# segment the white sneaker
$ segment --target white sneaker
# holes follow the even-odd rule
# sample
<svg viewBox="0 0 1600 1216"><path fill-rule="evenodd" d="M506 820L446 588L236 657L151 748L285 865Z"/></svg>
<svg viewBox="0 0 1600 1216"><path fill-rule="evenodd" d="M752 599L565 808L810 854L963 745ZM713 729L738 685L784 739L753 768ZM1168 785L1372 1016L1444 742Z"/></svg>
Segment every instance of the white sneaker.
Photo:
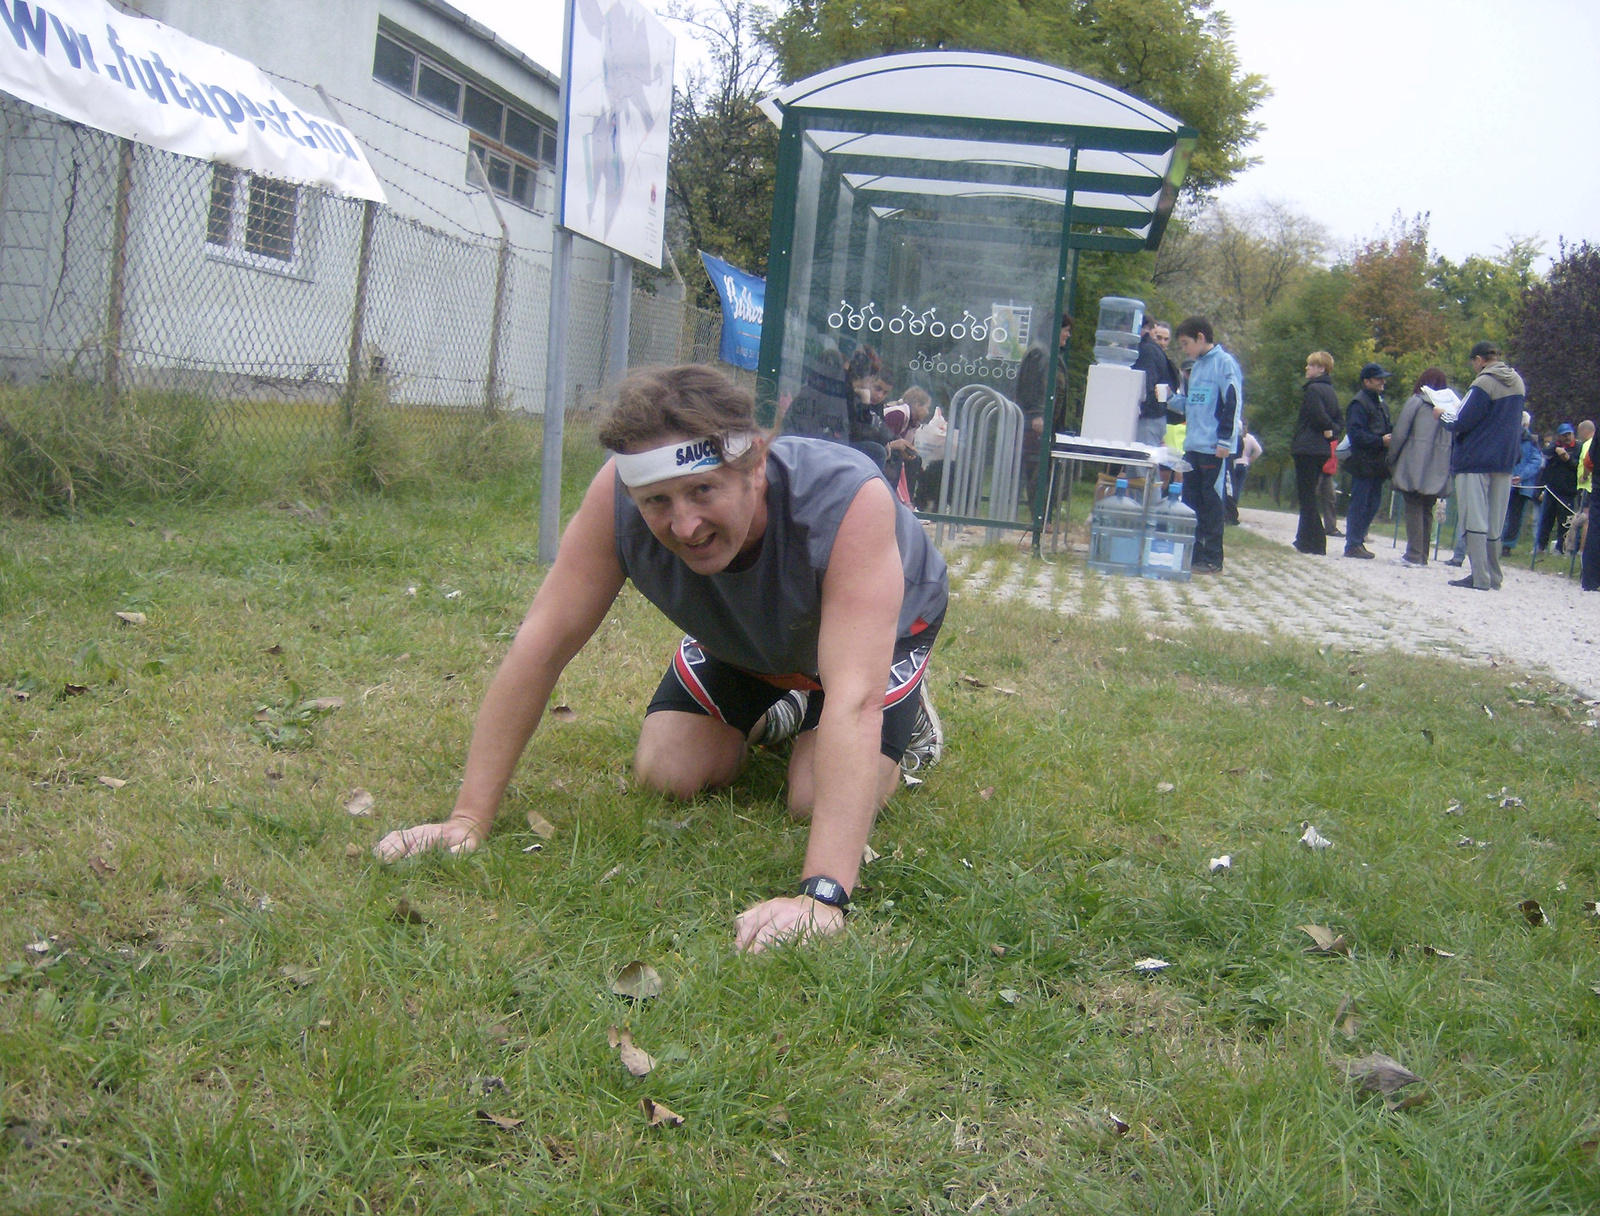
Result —
<svg viewBox="0 0 1600 1216"><path fill-rule="evenodd" d="M908 773L930 767L938 762L942 755L944 737L942 723L932 702L925 676L923 682L918 687L918 710L912 735L900 763L902 771Z"/></svg>
<svg viewBox="0 0 1600 1216"><path fill-rule="evenodd" d="M802 690L790 690L771 706L751 734L749 742L754 745L772 746L794 738L799 732L807 711L809 702L809 692Z"/></svg>

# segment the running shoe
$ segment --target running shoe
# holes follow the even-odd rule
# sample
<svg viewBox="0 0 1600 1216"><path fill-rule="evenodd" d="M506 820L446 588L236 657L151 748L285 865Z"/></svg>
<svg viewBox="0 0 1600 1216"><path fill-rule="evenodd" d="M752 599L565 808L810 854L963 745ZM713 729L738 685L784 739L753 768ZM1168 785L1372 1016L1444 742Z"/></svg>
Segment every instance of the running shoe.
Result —
<svg viewBox="0 0 1600 1216"><path fill-rule="evenodd" d="M938 762L942 755L944 734L941 721L931 699L925 677L919 685L917 713L911 738L900 763L903 772L909 773L930 767Z"/></svg>
<svg viewBox="0 0 1600 1216"><path fill-rule="evenodd" d="M810 694L803 690L789 690L766 711L762 721L752 733L749 740L751 744L770 747L792 739L799 733L808 708Z"/></svg>

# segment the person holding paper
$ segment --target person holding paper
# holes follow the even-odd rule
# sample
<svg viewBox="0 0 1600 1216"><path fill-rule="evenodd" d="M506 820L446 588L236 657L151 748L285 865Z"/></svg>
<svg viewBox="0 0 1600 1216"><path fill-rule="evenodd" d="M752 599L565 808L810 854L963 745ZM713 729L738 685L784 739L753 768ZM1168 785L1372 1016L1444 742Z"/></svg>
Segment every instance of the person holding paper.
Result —
<svg viewBox="0 0 1600 1216"><path fill-rule="evenodd" d="M1388 454L1395 488L1401 492L1405 504L1406 552L1393 563L1407 567L1422 567L1428 563L1434 506L1449 484L1453 437L1443 424L1442 417L1451 416L1459 409L1459 399L1449 390L1443 370L1433 366L1422 373L1395 423ZM1445 415L1435 416L1434 407L1442 407Z"/></svg>
<svg viewBox="0 0 1600 1216"><path fill-rule="evenodd" d="M1471 576L1448 583L1452 586L1482 590L1499 589L1503 581L1499 561L1502 529L1511 488L1512 472L1518 460L1520 423L1527 395L1521 376L1501 360L1496 345L1482 340L1472 347L1469 361L1476 376L1458 414L1448 419L1445 407L1435 404L1433 413L1454 436L1452 458L1459 512L1466 537Z"/></svg>
<svg viewBox="0 0 1600 1216"><path fill-rule="evenodd" d="M1142 324L1138 353L1132 368L1145 374L1145 394L1141 403L1135 438L1139 443L1157 447L1163 445L1167 424L1167 403L1179 384L1179 373L1156 335L1166 326L1146 315Z"/></svg>

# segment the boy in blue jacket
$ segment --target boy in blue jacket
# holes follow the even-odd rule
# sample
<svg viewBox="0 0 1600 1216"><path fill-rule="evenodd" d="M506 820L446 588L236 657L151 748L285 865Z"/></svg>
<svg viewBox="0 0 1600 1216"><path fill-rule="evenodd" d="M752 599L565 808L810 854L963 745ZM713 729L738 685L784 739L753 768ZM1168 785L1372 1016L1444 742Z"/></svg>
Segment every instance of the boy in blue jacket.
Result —
<svg viewBox="0 0 1600 1216"><path fill-rule="evenodd" d="M1184 357L1195 359L1185 390L1171 399L1170 408L1186 418L1185 459L1194 470L1183 478L1183 502L1197 513L1192 569L1194 573L1219 573L1223 567L1224 500L1230 462L1237 449L1242 413L1242 372L1236 360L1214 340L1213 324L1204 316L1191 316L1178 325L1177 340Z"/></svg>

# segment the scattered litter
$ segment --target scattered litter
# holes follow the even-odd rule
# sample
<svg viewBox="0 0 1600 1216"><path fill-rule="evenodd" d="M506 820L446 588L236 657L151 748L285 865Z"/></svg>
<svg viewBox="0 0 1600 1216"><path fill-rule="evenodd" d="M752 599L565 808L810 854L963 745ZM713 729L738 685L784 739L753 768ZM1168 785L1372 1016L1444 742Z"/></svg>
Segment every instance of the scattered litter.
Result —
<svg viewBox="0 0 1600 1216"><path fill-rule="evenodd" d="M1536 927L1549 925L1550 921L1539 902L1531 898L1520 902L1519 907L1524 916L1531 925Z"/></svg>
<svg viewBox="0 0 1600 1216"><path fill-rule="evenodd" d="M56 940L53 936L48 939L43 939L26 944L25 948L28 952L43 956L52 949L52 943Z"/></svg>
<svg viewBox="0 0 1600 1216"><path fill-rule="evenodd" d="M297 987L307 987L314 983L319 973L317 969L290 964L279 968L278 975Z"/></svg>
<svg viewBox="0 0 1600 1216"><path fill-rule="evenodd" d="M1133 971L1142 974L1153 974L1164 970L1174 965L1167 961L1153 956L1136 961L1132 966Z"/></svg>
<svg viewBox="0 0 1600 1216"><path fill-rule="evenodd" d="M1434 732L1430 729L1424 728L1419 731L1429 745L1433 745L1435 742Z"/></svg>
<svg viewBox="0 0 1600 1216"><path fill-rule="evenodd" d="M608 1032L608 1041L613 1050L618 1051L621 1062L630 1074L636 1077L645 1077L656 1067L657 1061L647 1053L634 1045L630 1030L612 1025Z"/></svg>
<svg viewBox="0 0 1600 1216"><path fill-rule="evenodd" d="M598 880L600 884L606 883L623 873L623 866L619 864L614 866L610 869Z"/></svg>
<svg viewBox="0 0 1600 1216"><path fill-rule="evenodd" d="M1336 934L1326 926L1306 924L1298 927L1300 931L1305 933L1313 939L1313 945L1305 948L1305 953L1313 954L1350 956L1351 950L1350 942L1345 934Z"/></svg>
<svg viewBox="0 0 1600 1216"><path fill-rule="evenodd" d="M1463 807L1460 801L1453 801L1444 809L1443 814L1447 815L1460 816L1463 814Z"/></svg>
<svg viewBox="0 0 1600 1216"><path fill-rule="evenodd" d="M528 854L542 851L544 845L538 841L525 847L521 850L524 854Z"/></svg>
<svg viewBox="0 0 1600 1216"><path fill-rule="evenodd" d="M650 1098L641 1098L641 1107L647 1118L650 1126L664 1126L677 1127L683 1125L685 1118L664 1105Z"/></svg>
<svg viewBox="0 0 1600 1216"><path fill-rule="evenodd" d="M407 586L405 593L407 597L414 597L418 594L418 589L415 585Z"/></svg>
<svg viewBox="0 0 1600 1216"><path fill-rule="evenodd" d="M100 776L97 779L100 784L110 789L115 790L122 788L127 784L126 780L108 776Z"/></svg>
<svg viewBox="0 0 1600 1216"><path fill-rule="evenodd" d="M1374 1053L1354 1060L1340 1061L1339 1066L1345 1073L1347 1078L1362 1091L1382 1093L1389 1110L1407 1109L1425 1100L1425 1094L1419 1094L1399 1101L1393 1097L1398 1091L1414 1084L1425 1084L1424 1079L1407 1069L1393 1058L1381 1053Z"/></svg>
<svg viewBox="0 0 1600 1216"><path fill-rule="evenodd" d="M1490 720L1494 720L1495 716L1492 710L1488 705L1484 704L1482 708L1486 715Z"/></svg>
<svg viewBox="0 0 1600 1216"><path fill-rule="evenodd" d="M924 783L922 778L914 776L912 773L902 770L902 779L905 786L910 787L919 786Z"/></svg>
<svg viewBox="0 0 1600 1216"><path fill-rule="evenodd" d="M1314 850L1326 849L1334 847L1333 842L1320 834L1316 828L1308 821L1302 820L1301 825L1303 832L1300 838L1301 843Z"/></svg>
<svg viewBox="0 0 1600 1216"><path fill-rule="evenodd" d="M1002 988L997 994L1001 1000L1010 1005L1015 1005L1019 1000L1021 995L1017 990L1009 988Z"/></svg>
<svg viewBox="0 0 1600 1216"><path fill-rule="evenodd" d="M1232 862L1231 854L1225 854L1219 857L1212 857L1209 862L1209 872L1214 873L1231 870Z"/></svg>
<svg viewBox="0 0 1600 1216"><path fill-rule="evenodd" d="M1600 901L1584 901L1582 907L1586 913L1593 916L1600 917Z"/></svg>
<svg viewBox="0 0 1600 1216"><path fill-rule="evenodd" d="M117 611L114 616L125 625L134 626L140 626L147 623L147 618L144 613L135 611Z"/></svg>
<svg viewBox="0 0 1600 1216"><path fill-rule="evenodd" d="M1422 950L1425 956L1450 959L1458 956L1453 952L1445 951L1431 945L1422 945Z"/></svg>
<svg viewBox="0 0 1600 1216"><path fill-rule="evenodd" d="M454 600L458 599L462 596L462 592L459 590L452 590L445 593L444 598L447 600Z"/></svg>
<svg viewBox="0 0 1600 1216"><path fill-rule="evenodd" d="M490 1076L478 1079L476 1086L485 1095L497 1091L507 1091L508 1087L503 1077L496 1076Z"/></svg>
<svg viewBox="0 0 1600 1216"><path fill-rule="evenodd" d="M867 866L879 859L881 855L877 853L869 844L864 846L862 860L862 865Z"/></svg>
<svg viewBox="0 0 1600 1216"><path fill-rule="evenodd" d="M1131 1129L1131 1125L1107 1106L1103 1110L1115 1133L1119 1137L1127 1135Z"/></svg>
<svg viewBox="0 0 1600 1216"><path fill-rule="evenodd" d="M617 977L610 988L613 993L636 1001L656 997L663 991L664 985L657 971L650 965L637 960L627 965Z"/></svg>
<svg viewBox="0 0 1600 1216"><path fill-rule="evenodd" d="M1166 794L1175 791L1175 785L1170 782L1161 782L1156 785L1156 792L1160 794Z"/></svg>

